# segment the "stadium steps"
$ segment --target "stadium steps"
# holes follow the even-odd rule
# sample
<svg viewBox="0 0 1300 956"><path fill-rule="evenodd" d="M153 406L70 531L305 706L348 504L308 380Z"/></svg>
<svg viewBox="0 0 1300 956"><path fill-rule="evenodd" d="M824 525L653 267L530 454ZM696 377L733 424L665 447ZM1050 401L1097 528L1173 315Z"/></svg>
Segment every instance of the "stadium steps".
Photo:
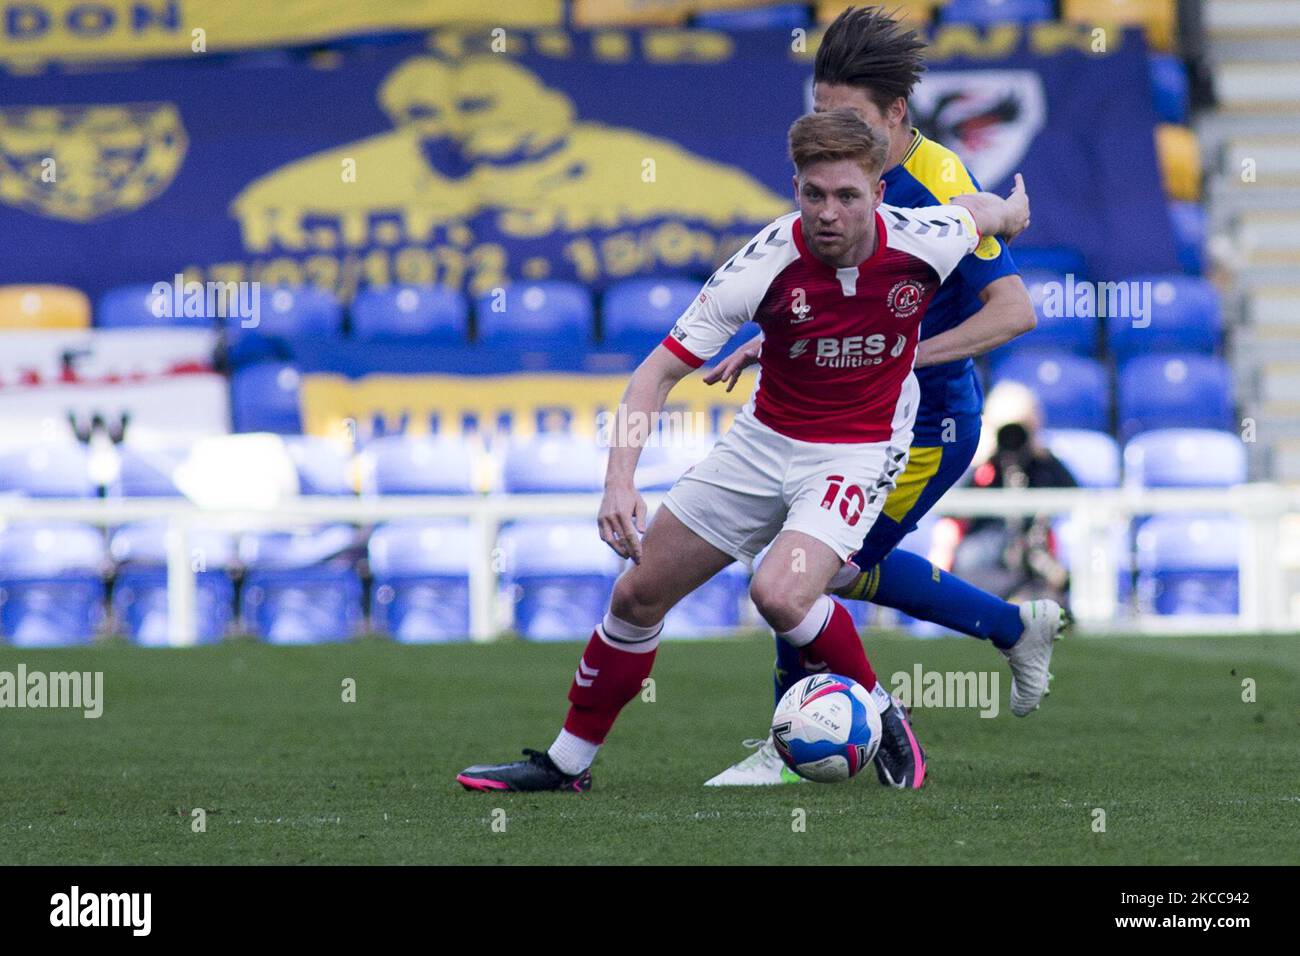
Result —
<svg viewBox="0 0 1300 956"><path fill-rule="evenodd" d="M1236 331L1229 339L1228 355L1233 368L1241 417L1255 421L1256 441L1249 445L1251 471L1278 480L1300 480L1300 4L1292 0L1207 0L1202 13L1218 109L1198 117L1195 125L1207 169L1209 254L1225 281L1224 314Z"/></svg>

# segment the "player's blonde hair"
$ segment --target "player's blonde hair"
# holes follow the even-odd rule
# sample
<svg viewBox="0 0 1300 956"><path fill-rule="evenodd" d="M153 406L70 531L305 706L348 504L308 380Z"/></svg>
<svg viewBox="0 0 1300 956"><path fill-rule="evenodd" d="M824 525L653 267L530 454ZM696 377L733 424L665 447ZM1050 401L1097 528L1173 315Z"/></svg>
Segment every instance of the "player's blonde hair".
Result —
<svg viewBox="0 0 1300 956"><path fill-rule="evenodd" d="M851 110L839 109L818 113L805 114L793 123L788 134L790 156L797 170L801 171L811 164L847 160L856 160L869 175L878 176L883 172L889 145L887 137L864 122Z"/></svg>

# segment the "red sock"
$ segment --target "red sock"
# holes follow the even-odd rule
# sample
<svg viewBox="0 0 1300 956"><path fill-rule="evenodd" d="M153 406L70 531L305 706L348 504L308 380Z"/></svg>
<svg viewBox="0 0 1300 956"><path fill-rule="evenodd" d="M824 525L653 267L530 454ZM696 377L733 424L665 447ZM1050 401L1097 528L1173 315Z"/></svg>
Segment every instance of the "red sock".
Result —
<svg viewBox="0 0 1300 956"><path fill-rule="evenodd" d="M641 691L643 682L651 673L661 628L638 628L607 614L604 624L596 628L582 656L568 696L571 705L564 723L564 729L578 737L595 744L602 744L621 709Z"/></svg>
<svg viewBox="0 0 1300 956"><path fill-rule="evenodd" d="M847 610L837 602L832 602L834 607L821 631L815 639L803 648L804 657L811 663L823 663L829 671L855 680L870 692L876 687L878 680L865 652L853 621Z"/></svg>

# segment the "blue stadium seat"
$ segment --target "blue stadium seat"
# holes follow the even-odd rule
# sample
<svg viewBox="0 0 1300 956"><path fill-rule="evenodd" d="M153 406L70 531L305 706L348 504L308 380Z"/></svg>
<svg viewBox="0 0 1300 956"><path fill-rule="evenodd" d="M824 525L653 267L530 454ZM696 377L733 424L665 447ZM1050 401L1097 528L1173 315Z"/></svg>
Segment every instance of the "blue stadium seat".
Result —
<svg viewBox="0 0 1300 956"><path fill-rule="evenodd" d="M341 337L343 309L336 296L330 291L314 287L294 287L280 286L261 289L257 322L256 326L244 327L245 318L231 318L225 321L229 361L236 366L263 361L291 358L296 343L305 340L317 340Z"/></svg>
<svg viewBox="0 0 1300 956"><path fill-rule="evenodd" d="M284 442L287 451L296 468L299 479L299 494L307 495L345 496L355 494L349 475L349 460L337 443L329 439L313 436L285 437Z"/></svg>
<svg viewBox="0 0 1300 956"><path fill-rule="evenodd" d="M1199 276L1203 274L1205 265L1204 250L1208 230L1206 209L1200 203L1184 201L1170 201L1169 209L1178 259L1183 269L1188 275Z"/></svg>
<svg viewBox="0 0 1300 956"><path fill-rule="evenodd" d="M1182 125L1188 122L1190 89L1187 68L1180 58L1173 54L1154 52L1149 54L1149 69L1153 91L1153 100L1158 122Z"/></svg>
<svg viewBox="0 0 1300 956"><path fill-rule="evenodd" d="M1144 432L1131 439L1125 447L1124 454L1126 484L1141 487L1227 487L1246 482L1247 476L1247 454L1240 436L1233 432L1191 428L1169 428Z"/></svg>
<svg viewBox="0 0 1300 956"><path fill-rule="evenodd" d="M463 440L428 435L420 436L393 435L374 439L366 445L365 453L370 465L366 476L365 491L369 494L390 495L473 494L473 456L470 446Z"/></svg>
<svg viewBox="0 0 1300 956"><path fill-rule="evenodd" d="M1230 429L1234 426L1232 387L1229 370L1221 359L1202 355L1148 355L1134 357L1120 367L1118 378L1118 408L1119 436L1123 441L1141 432L1155 429L1180 427Z"/></svg>
<svg viewBox="0 0 1300 956"><path fill-rule="evenodd" d="M1056 17L1053 0L950 0L942 9L941 15L943 24L965 23L976 24L989 24L1009 22L1038 22L1052 20Z"/></svg>
<svg viewBox="0 0 1300 956"><path fill-rule="evenodd" d="M1179 515L1156 515L1145 522L1137 533L1137 592L1140 611L1161 615L1178 614L1235 614L1239 612L1238 568L1241 525L1238 519L1225 515Z"/></svg>
<svg viewBox="0 0 1300 956"><path fill-rule="evenodd" d="M993 377L995 382L1005 379L1021 383L1034 392L1043 408L1045 426L1052 428L1071 428L1104 431L1108 429L1110 416L1110 394L1105 370L1098 362L1086 358L1063 354L1055 356L1027 352L1012 354L994 366Z"/></svg>
<svg viewBox="0 0 1300 956"><path fill-rule="evenodd" d="M12 644L22 647L42 647L84 645L91 643L105 616L105 588L102 575L106 556L103 535L96 527L66 523L23 523L11 525L0 532L0 634Z"/></svg>
<svg viewBox="0 0 1300 956"><path fill-rule="evenodd" d="M592 338L593 314L591 298L586 289L575 283L560 281L513 284L495 292L486 293L476 300L477 341L484 344L510 344L521 348L570 347L586 347Z"/></svg>
<svg viewBox="0 0 1300 956"><path fill-rule="evenodd" d="M209 315L195 316L158 316L154 310L175 312L170 283L167 303L157 303L152 284L137 284L110 289L100 298L95 316L95 327L110 329L141 327L183 327L211 329L215 327L215 319Z"/></svg>
<svg viewBox="0 0 1300 956"><path fill-rule="evenodd" d="M647 352L663 338L699 292L699 282L671 279L631 279L614 284L605 293L602 307L603 341L606 348L629 348Z"/></svg>
<svg viewBox="0 0 1300 956"><path fill-rule="evenodd" d="M1062 275L1073 274L1078 281L1086 276L1086 262L1082 254L1077 249L1066 247L1023 247L1017 244L1014 248L1012 254L1017 267L1024 273L1035 272L1048 272Z"/></svg>
<svg viewBox="0 0 1300 956"><path fill-rule="evenodd" d="M333 525L293 532L275 532L244 536L240 546L241 557L248 569L243 586L242 624L246 631L272 644L305 644L346 640L358 634L363 622L361 583L352 559L357 546L357 532L349 525Z"/></svg>
<svg viewBox="0 0 1300 956"><path fill-rule="evenodd" d="M809 10L807 4L786 3L743 10L702 12L696 15L694 24L697 28L735 31L755 29L789 29L810 26Z"/></svg>
<svg viewBox="0 0 1300 956"><path fill-rule="evenodd" d="M168 623L166 521L148 521L123 526L111 535L109 546L110 554L118 566L113 588L113 608L114 630L126 634L133 642L142 646L169 646L171 634ZM225 635L234 617L234 587L228 571L235 559L235 543L232 536L223 532L196 530L189 532L188 548L194 566L196 561L196 604L197 642L201 644L215 643Z"/></svg>
<svg viewBox="0 0 1300 956"><path fill-rule="evenodd" d="M1142 276L1129 280L1129 284L1139 283L1150 292L1144 297L1150 312L1139 320L1135 315L1106 319L1108 347L1119 364L1132 356L1162 352L1196 352L1208 355L1217 351L1221 337L1221 317L1218 292L1208 280L1195 276ZM1145 324L1141 327L1135 325L1139 321Z"/></svg>
<svg viewBox="0 0 1300 956"><path fill-rule="evenodd" d="M299 434L302 430L299 401L300 374L291 364L278 362L265 362L251 365L235 370L231 377L231 409L234 432L269 432L287 435Z"/></svg>
<svg viewBox="0 0 1300 956"><path fill-rule="evenodd" d="M98 491L89 473L89 457L86 446L69 441L44 443L27 449L0 454L0 493L15 492L31 497L77 498L94 496Z"/></svg>
<svg viewBox="0 0 1300 956"><path fill-rule="evenodd" d="M378 527L370 537L368 552L370 570L373 576L371 609L374 628L404 643L446 642L468 640L470 623L469 572L474 553L470 523L461 520L397 521Z"/></svg>
<svg viewBox="0 0 1300 956"><path fill-rule="evenodd" d="M1037 317L1037 325L1034 330L1007 343L996 352L999 356L1017 351L1032 350L1043 352L1056 352L1063 351L1089 358L1096 353L1098 321L1094 302L1074 298L1069 294L1074 287L1065 276L1051 273L1036 272L1024 275L1024 281Z"/></svg>
<svg viewBox="0 0 1300 956"><path fill-rule="evenodd" d="M1119 446L1111 436L1105 432L1079 429L1053 429L1045 431L1043 437L1048 448L1068 469L1081 487L1094 488L1113 488L1119 486L1121 475Z"/></svg>
<svg viewBox="0 0 1300 956"><path fill-rule="evenodd" d="M507 448L504 466L504 490L509 493L556 493L597 491L601 490L605 455L592 438L566 433L540 433L529 439L512 441Z"/></svg>
<svg viewBox="0 0 1300 956"><path fill-rule="evenodd" d="M681 475L705 458L718 437L711 435L697 441L666 442L661 444L650 444L642 450L636 469L636 485L642 492L657 491L667 491Z"/></svg>
<svg viewBox="0 0 1300 956"><path fill-rule="evenodd" d="M173 479L173 473L186 456L184 449L172 449L138 448L123 444L119 447L120 459L120 471L113 490L116 494L127 497L174 497L182 495Z"/></svg>
<svg viewBox="0 0 1300 956"><path fill-rule="evenodd" d="M667 638L704 638L722 636L735 631L741 624L741 609L748 595L749 573L743 564L736 561L683 599L669 611L664 622L663 636Z"/></svg>
<svg viewBox="0 0 1300 956"><path fill-rule="evenodd" d="M615 580L624 562L600 540L594 520L521 520L504 528L499 539L505 566L502 583L515 600L515 630L527 639L540 641L585 639L603 618Z"/></svg>
<svg viewBox="0 0 1300 956"><path fill-rule="evenodd" d="M438 286L395 286L363 290L357 295L351 308L353 338L364 341L388 338L417 339L426 344L462 344L468 340L468 301L462 292Z"/></svg>

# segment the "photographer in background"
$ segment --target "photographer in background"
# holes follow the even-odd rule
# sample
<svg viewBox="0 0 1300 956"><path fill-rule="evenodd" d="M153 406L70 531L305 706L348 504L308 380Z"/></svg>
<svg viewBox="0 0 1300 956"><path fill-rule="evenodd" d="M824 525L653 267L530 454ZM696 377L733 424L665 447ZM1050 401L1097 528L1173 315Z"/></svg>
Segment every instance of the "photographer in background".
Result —
<svg viewBox="0 0 1300 956"><path fill-rule="evenodd" d="M955 552L953 573L1011 602L1048 597L1064 604L1069 574L1057 558L1051 516L1045 515L1019 519L973 518ZM1018 383L1002 382L989 394L980 446L972 483L977 487L1008 488L1057 488L1078 486L1076 481L1064 464L1049 451L1041 440L1041 412L1034 394Z"/></svg>

